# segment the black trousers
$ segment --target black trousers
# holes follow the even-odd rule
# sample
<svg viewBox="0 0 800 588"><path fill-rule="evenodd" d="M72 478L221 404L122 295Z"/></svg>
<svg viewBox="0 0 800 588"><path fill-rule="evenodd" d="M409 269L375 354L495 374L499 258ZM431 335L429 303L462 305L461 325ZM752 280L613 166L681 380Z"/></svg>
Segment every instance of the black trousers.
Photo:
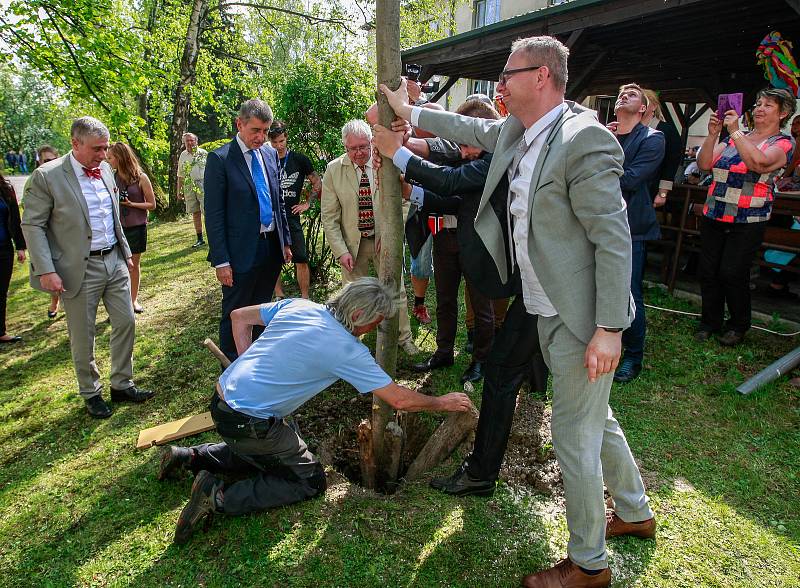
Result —
<svg viewBox="0 0 800 588"><path fill-rule="evenodd" d="M257 263L247 272L237 272L234 265L233 272L233 283L232 287L222 286L222 313L219 330L220 350L232 361L238 357L231 329L230 313L235 309L269 302L279 273L283 264L283 254L276 231L269 232L266 239L260 238L253 245L259 249L256 256ZM254 329L254 338L258 336L264 329L259 327Z"/></svg>
<svg viewBox="0 0 800 588"><path fill-rule="evenodd" d="M743 333L750 329L751 323L750 268L763 239L766 223L725 223L705 218L701 220L700 280L702 300L702 312L700 329L719 332L723 327L724 311L726 303L730 316L725 329Z"/></svg>
<svg viewBox="0 0 800 588"><path fill-rule="evenodd" d="M210 410L218 431L223 438L224 443L206 444L192 447L194 456L190 467L195 473L204 469L216 474L236 474L253 476L225 485L223 489L223 510L226 514L237 515L264 510L309 499L324 492L326 488L326 480L324 470L294 429L281 419L259 419L247 416L229 407L215 392L212 397Z"/></svg>
<svg viewBox="0 0 800 588"><path fill-rule="evenodd" d="M13 247L9 244L0 245L0 336L6 335L6 318L7 300L10 282L13 269L14 258L15 256Z"/></svg>
<svg viewBox="0 0 800 588"><path fill-rule="evenodd" d="M437 319L437 354L453 357L458 315L458 292L463 271L456 231L451 229L444 229L436 234L433 239L433 260L437 301L436 313ZM465 278L466 287L468 291L474 314L473 361L485 362L491 348L494 334L494 319L491 301L478 290Z"/></svg>
<svg viewBox="0 0 800 588"><path fill-rule="evenodd" d="M526 379L531 378L531 390L545 390L548 371L540 350L536 316L526 313L522 295L517 295L511 305L502 326L495 339L485 367L482 401L473 452L467 459L467 471L471 477L484 480L496 480L499 474L512 426L518 392Z"/></svg>

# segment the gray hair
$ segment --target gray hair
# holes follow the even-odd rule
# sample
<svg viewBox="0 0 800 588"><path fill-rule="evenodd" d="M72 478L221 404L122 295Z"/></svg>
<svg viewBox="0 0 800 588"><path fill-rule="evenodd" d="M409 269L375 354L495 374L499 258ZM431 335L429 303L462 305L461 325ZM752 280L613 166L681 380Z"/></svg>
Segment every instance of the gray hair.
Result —
<svg viewBox="0 0 800 588"><path fill-rule="evenodd" d="M242 121L245 122L252 118L256 118L263 122L271 123L273 119L273 113L269 105L261 99L252 99L244 102L241 106L237 117Z"/></svg>
<svg viewBox="0 0 800 588"><path fill-rule="evenodd" d="M105 139L110 139L110 134L108 128L102 122L95 118L86 116L75 119L72 124L70 132L71 138L83 143L86 138L90 136Z"/></svg>
<svg viewBox="0 0 800 588"><path fill-rule="evenodd" d="M347 136L351 135L355 137L363 137L371 141L372 139L372 133L369 125L365 120L355 119L347 122L343 127L341 133L343 145Z"/></svg>
<svg viewBox="0 0 800 588"><path fill-rule="evenodd" d="M196 141L198 138L196 134L189 132L185 132L182 136L182 140L184 141L188 138L190 137L195 139Z"/></svg>
<svg viewBox="0 0 800 588"><path fill-rule="evenodd" d="M369 324L381 317L386 318L393 316L396 311L393 288L372 277L364 277L349 283L325 303L336 318L350 333L357 327ZM362 311L355 320L353 316L358 311Z"/></svg>
<svg viewBox="0 0 800 588"><path fill-rule="evenodd" d="M567 66L569 54L569 48L554 37L548 36L535 36L516 40L512 45L511 52L523 51L531 65L538 65L547 66L554 85L559 90L565 93L568 79L568 70Z"/></svg>

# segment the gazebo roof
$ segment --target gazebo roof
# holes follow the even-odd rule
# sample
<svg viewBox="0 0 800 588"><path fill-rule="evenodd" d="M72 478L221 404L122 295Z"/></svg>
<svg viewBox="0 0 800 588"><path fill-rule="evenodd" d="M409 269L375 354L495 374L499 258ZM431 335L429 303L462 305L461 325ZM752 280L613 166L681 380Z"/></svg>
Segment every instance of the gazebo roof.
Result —
<svg viewBox="0 0 800 588"><path fill-rule="evenodd" d="M407 50L402 53L403 63L417 63L423 66L423 80L435 75L448 76L453 82L459 78L495 80L504 66L512 41L521 37L549 34L558 37L571 48L568 97L581 100L586 95L615 94L621 83L633 81L660 91L663 100L674 102L705 102L715 105L717 93L741 91L750 94L766 84L762 68L756 61L755 52L763 37L776 29L786 38L800 43L800 0L617 0L572 0Z"/></svg>

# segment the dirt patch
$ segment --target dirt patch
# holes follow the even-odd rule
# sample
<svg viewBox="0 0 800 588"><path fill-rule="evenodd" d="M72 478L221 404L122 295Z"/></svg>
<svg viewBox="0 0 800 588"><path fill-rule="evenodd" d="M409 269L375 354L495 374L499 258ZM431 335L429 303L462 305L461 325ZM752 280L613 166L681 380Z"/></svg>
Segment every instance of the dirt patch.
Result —
<svg viewBox="0 0 800 588"><path fill-rule="evenodd" d="M507 449L500 475L501 479L513 486L522 486L532 488L545 495L556 496L564 495L561 474L552 449L552 441L550 431L550 410L543 401L523 389L520 394Z"/></svg>

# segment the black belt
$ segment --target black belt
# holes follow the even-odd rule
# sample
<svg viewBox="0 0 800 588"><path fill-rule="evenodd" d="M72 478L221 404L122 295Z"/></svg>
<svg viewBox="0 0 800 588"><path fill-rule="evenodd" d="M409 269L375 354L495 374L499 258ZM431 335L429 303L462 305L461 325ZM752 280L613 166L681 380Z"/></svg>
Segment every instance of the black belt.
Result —
<svg viewBox="0 0 800 588"><path fill-rule="evenodd" d="M110 253L114 250L114 246L112 246L107 248L96 250L90 251L89 255L92 256L104 256Z"/></svg>

